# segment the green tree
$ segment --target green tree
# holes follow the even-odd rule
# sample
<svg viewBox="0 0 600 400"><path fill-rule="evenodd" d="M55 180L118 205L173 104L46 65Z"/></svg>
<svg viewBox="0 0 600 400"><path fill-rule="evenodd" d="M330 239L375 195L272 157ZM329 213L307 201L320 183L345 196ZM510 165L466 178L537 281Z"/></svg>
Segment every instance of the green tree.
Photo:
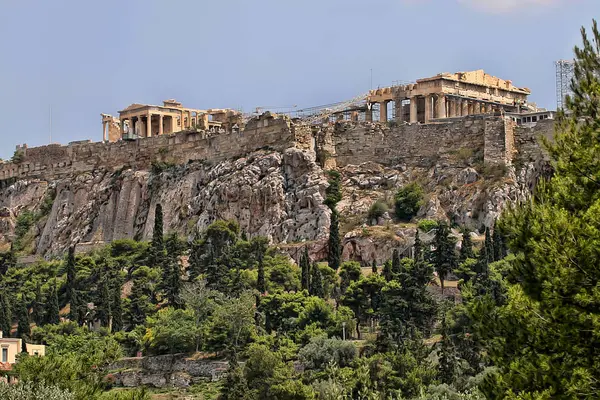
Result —
<svg viewBox="0 0 600 400"><path fill-rule="evenodd" d="M11 333L12 321L12 316L11 307L8 301L8 297L4 289L0 289L0 329L3 333L4 337L10 337Z"/></svg>
<svg viewBox="0 0 600 400"><path fill-rule="evenodd" d="M144 324L147 315L151 312L152 306L150 301L151 295L151 282L154 272L153 270L145 266L143 266L135 270L132 277L133 282L132 291L129 300L129 305L128 316L130 324L133 327Z"/></svg>
<svg viewBox="0 0 600 400"><path fill-rule="evenodd" d="M263 237L256 237L251 242L251 250L253 258L253 262L256 263L257 273L257 289L262 295L267 291L265 275L265 257L268 247L268 239Z"/></svg>
<svg viewBox="0 0 600 400"><path fill-rule="evenodd" d="M209 328L210 318L214 313L219 304L223 302L222 295L220 292L208 288L205 281L194 281L184 285L182 292L182 298L186 307L193 312L196 336L195 341L195 350L199 351L202 344L206 342L210 333Z"/></svg>
<svg viewBox="0 0 600 400"><path fill-rule="evenodd" d="M180 293L182 284L180 258L185 247L178 237L176 233L173 233L168 236L166 243L166 251L167 255L162 266L162 289L164 292L166 298L171 306L177 308L181 307Z"/></svg>
<svg viewBox="0 0 600 400"><path fill-rule="evenodd" d="M153 234L151 243L149 259L149 263L151 267L161 266L164 260L166 253L164 243L163 213L162 205L158 203L155 207L154 220Z"/></svg>
<svg viewBox="0 0 600 400"><path fill-rule="evenodd" d="M415 234L414 247L413 245L414 251L414 256L413 258L417 261L418 261L422 260L423 256L423 244L420 238L419 231L419 229L416 229Z"/></svg>
<svg viewBox="0 0 600 400"><path fill-rule="evenodd" d="M46 302L45 320L47 324L55 324L59 323L60 319L59 315L60 311L57 289L55 283L50 286L50 287Z"/></svg>
<svg viewBox="0 0 600 400"><path fill-rule="evenodd" d="M486 262L488 265L493 262L495 261L494 256L494 244L492 238L492 236L488 227L486 227L485 230L485 234L484 247L485 251L484 253L486 256Z"/></svg>
<svg viewBox="0 0 600 400"><path fill-rule="evenodd" d="M392 262L391 260L387 260L384 264L383 268L382 269L382 275L385 279L385 280L389 282L389 281L393 280L394 276L392 266Z"/></svg>
<svg viewBox="0 0 600 400"><path fill-rule="evenodd" d="M499 261L503 259L506 255L506 251L504 243L504 239L500 229L498 225L495 225L492 238L493 242L494 256L494 261Z"/></svg>
<svg viewBox="0 0 600 400"><path fill-rule="evenodd" d="M391 268L392 276L394 277L401 273L401 266L399 253L397 249L393 249L392 260L392 264Z"/></svg>
<svg viewBox="0 0 600 400"><path fill-rule="evenodd" d="M76 282L76 274L75 251L75 246L71 246L68 250L68 254L66 262L66 303L72 303L73 299L73 294L77 287Z"/></svg>
<svg viewBox="0 0 600 400"><path fill-rule="evenodd" d="M155 317L148 317L146 334L144 340L151 351L156 354L172 354L182 352L188 352L194 349L196 341L196 326L193 312L190 310L175 309L171 307L167 307L158 311Z"/></svg>
<svg viewBox="0 0 600 400"><path fill-rule="evenodd" d="M360 263L352 261L348 261L341 264L339 275L340 277L340 285L341 293L344 294L346 290L352 282L357 281L361 278L362 274Z"/></svg>
<svg viewBox="0 0 600 400"><path fill-rule="evenodd" d="M321 298L325 298L325 292L323 282L323 278L321 270L316 262L312 265L311 271L310 288L309 292L312 296L316 296Z"/></svg>
<svg viewBox="0 0 600 400"><path fill-rule="evenodd" d="M403 220L409 220L415 216L423 203L424 192L422 187L418 183L414 182L399 189L395 196L395 212L398 219Z"/></svg>
<svg viewBox="0 0 600 400"><path fill-rule="evenodd" d="M112 291L112 300L111 298L112 306L112 332L118 332L122 330L124 326L123 319L123 309L122 305L121 292L122 288L120 279L116 281L116 282Z"/></svg>
<svg viewBox="0 0 600 400"><path fill-rule="evenodd" d="M377 264L375 259L373 259L371 267L372 268L372 272L373 274L377 274L378 272Z"/></svg>
<svg viewBox="0 0 600 400"><path fill-rule="evenodd" d="M432 263L436 272L440 280L442 294L444 290L444 281L449 273L455 269L457 265L455 250L455 241L451 234L449 226L443 222L439 222L434 239L435 248L432 254Z"/></svg>
<svg viewBox="0 0 600 400"><path fill-rule="evenodd" d="M225 381L221 389L220 395L220 400L253 400L254 398L249 391L248 384L242 370L237 362L230 362Z"/></svg>
<svg viewBox="0 0 600 400"><path fill-rule="evenodd" d="M342 252L340 236L339 229L339 217L338 212L334 209L332 209L331 218L330 229L328 243L328 259L327 259L329 267L335 271L337 271L340 265Z"/></svg>
<svg viewBox="0 0 600 400"><path fill-rule="evenodd" d="M41 326L44 322L44 303L41 289L41 285L38 285L36 289L35 296L32 307L32 318L36 325Z"/></svg>
<svg viewBox="0 0 600 400"><path fill-rule="evenodd" d="M599 379L600 373L600 326L597 316L600 305L600 254L598 250L600 238L600 32L594 20L591 39L582 28L583 46L575 48L574 78L572 83L573 97L566 100L567 113L560 113L554 143L549 145L555 172L551 179L539 182L534 199L520 205L503 216L499 223L506 236L510 250L514 255L508 275L511 285L508 290L507 304L499 309L482 304L474 313L487 340L490 357L498 369L483 385L484 394L490 399L511 398L534 399L594 399L600 391Z"/></svg>
<svg viewBox="0 0 600 400"><path fill-rule="evenodd" d="M303 290L309 290L310 286L310 278L311 272L309 255L307 246L305 247L300 259L301 275L301 286Z"/></svg>
<svg viewBox="0 0 600 400"><path fill-rule="evenodd" d="M458 258L459 263L464 263L467 259L471 258L471 259L475 258L471 236L469 231L466 229L462 231L462 240L461 247L459 255L459 260Z"/></svg>
<svg viewBox="0 0 600 400"><path fill-rule="evenodd" d="M17 337L22 339L23 342L28 341L31 334L29 315L29 311L25 301L21 300L18 306L17 321L18 319L17 333Z"/></svg>

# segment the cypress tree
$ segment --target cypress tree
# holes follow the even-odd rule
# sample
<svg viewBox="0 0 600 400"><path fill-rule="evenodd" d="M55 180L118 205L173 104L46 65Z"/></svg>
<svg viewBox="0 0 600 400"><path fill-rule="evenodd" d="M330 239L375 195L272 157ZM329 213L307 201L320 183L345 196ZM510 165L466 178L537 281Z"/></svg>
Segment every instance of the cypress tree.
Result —
<svg viewBox="0 0 600 400"><path fill-rule="evenodd" d="M165 297L168 299L170 305L177 308L181 306L180 293L182 284L181 279L180 257L181 257L183 251L183 247L175 232L167 237L166 247L167 257L163 262L162 270L163 274L162 279L162 288L165 293Z"/></svg>
<svg viewBox="0 0 600 400"><path fill-rule="evenodd" d="M373 259L372 264L372 272L373 274L377 274L378 272L376 261L377 260Z"/></svg>
<svg viewBox="0 0 600 400"><path fill-rule="evenodd" d="M485 233L485 240L484 245L486 250L485 253L487 256L487 263L488 265L493 262L495 261L494 258L494 246L489 228L487 227L486 226Z"/></svg>
<svg viewBox="0 0 600 400"><path fill-rule="evenodd" d="M0 329L3 333L4 337L10 337L11 333L12 321L12 314L10 309L10 305L8 304L8 300L4 292L3 288L0 292Z"/></svg>
<svg viewBox="0 0 600 400"><path fill-rule="evenodd" d="M439 344L438 356L439 358L439 365L438 369L439 377L441 382L449 385L455 382L456 375L458 367L458 358L454 346L450 337L450 331L447 324L445 315L442 320L441 333L442 338Z"/></svg>
<svg viewBox="0 0 600 400"><path fill-rule="evenodd" d="M500 261L506 256L506 252L504 244L504 240L501 232L499 226L495 225L493 233L493 241L494 257L494 261Z"/></svg>
<svg viewBox="0 0 600 400"><path fill-rule="evenodd" d="M79 325L82 325L84 320L85 312L86 305L82 297L82 293L78 290L74 290L72 294L72 299L70 305L69 320L75 322Z"/></svg>
<svg viewBox="0 0 600 400"><path fill-rule="evenodd" d="M130 309L129 313L130 317L130 322L133 327L144 324L146 319L146 311L149 305L148 298L144 293L145 287L145 278L140 277L134 280L134 281L130 298Z"/></svg>
<svg viewBox="0 0 600 400"><path fill-rule="evenodd" d="M121 285L119 279L115 285L112 292L112 332L117 332L123 330L123 315L121 295Z"/></svg>
<svg viewBox="0 0 600 400"><path fill-rule="evenodd" d="M434 240L435 244L435 249L433 252L433 265L437 273L440 280L442 294L444 290L444 281L449 272L453 271L456 267L456 257L454 248L455 243L450 234L450 228L445 222L439 222Z"/></svg>
<svg viewBox="0 0 600 400"><path fill-rule="evenodd" d="M310 276L311 272L309 255L307 246L305 247L300 259L301 275L301 286L303 290L309 290L310 286Z"/></svg>
<svg viewBox="0 0 600 400"><path fill-rule="evenodd" d="M36 287L36 294L32 309L32 318L34 322L35 322L37 326L41 326L44 322L44 304L41 291L41 286Z"/></svg>
<svg viewBox="0 0 600 400"><path fill-rule="evenodd" d="M391 260L389 260L385 262L382 270L382 274L386 281L389 282L393 279L392 264Z"/></svg>
<svg viewBox="0 0 600 400"><path fill-rule="evenodd" d="M470 232L466 230L463 230L462 235L462 240L461 247L459 255L459 263L463 263L465 261L470 258L475 258Z"/></svg>
<svg viewBox="0 0 600 400"><path fill-rule="evenodd" d="M329 267L336 271L337 271L340 266L341 262L341 243L339 233L339 216L336 210L332 209L330 229L328 244L328 263Z"/></svg>
<svg viewBox="0 0 600 400"><path fill-rule="evenodd" d="M17 318L18 318L17 337L22 339L24 341L29 338L31 332L30 328L29 311L26 304L25 300L20 300L17 310L18 313Z"/></svg>
<svg viewBox="0 0 600 400"><path fill-rule="evenodd" d="M161 266L164 260L165 256L164 234L163 223L163 213L162 206L160 203L155 206L155 218L154 223L153 234L150 251L150 263L152 267Z"/></svg>
<svg viewBox="0 0 600 400"><path fill-rule="evenodd" d="M99 303L97 307L97 315L100 322L104 327L108 327L112 312L111 307L111 299L109 287L108 282L108 277L105 276L102 280L99 289Z"/></svg>
<svg viewBox="0 0 600 400"><path fill-rule="evenodd" d="M66 264L66 302L70 304L73 300L73 294L76 289L76 275L75 252L75 247L71 246L68 250L68 254Z"/></svg>
<svg viewBox="0 0 600 400"><path fill-rule="evenodd" d="M395 277L400 274L401 270L401 264L398 250L394 248L392 256L392 266L391 268L392 276Z"/></svg>
<svg viewBox="0 0 600 400"><path fill-rule="evenodd" d="M319 267L315 261L312 266L311 270L310 295L319 297L324 299L325 295L322 274Z"/></svg>
<svg viewBox="0 0 600 400"><path fill-rule="evenodd" d="M60 311L58 298L58 294L55 286L53 285L50 289L46 302L45 320L47 324L57 324L61 321L59 315Z"/></svg>
<svg viewBox="0 0 600 400"><path fill-rule="evenodd" d="M268 240L263 237L257 237L252 240L251 245L253 256L257 264L257 270L258 274L257 279L257 290L261 293L266 293L267 289L266 287L266 283L264 265L264 258L266 254L268 247Z"/></svg>
<svg viewBox="0 0 600 400"><path fill-rule="evenodd" d="M414 258L416 261L420 261L423 257L423 245L419 235L419 229L417 228L415 233L414 248Z"/></svg>
<svg viewBox="0 0 600 400"><path fill-rule="evenodd" d="M199 231L196 231L194 237L193 241L191 243L190 248L189 267L188 265L189 280L192 281L202 274L203 265L202 262L202 250L203 248L202 243L202 239Z"/></svg>

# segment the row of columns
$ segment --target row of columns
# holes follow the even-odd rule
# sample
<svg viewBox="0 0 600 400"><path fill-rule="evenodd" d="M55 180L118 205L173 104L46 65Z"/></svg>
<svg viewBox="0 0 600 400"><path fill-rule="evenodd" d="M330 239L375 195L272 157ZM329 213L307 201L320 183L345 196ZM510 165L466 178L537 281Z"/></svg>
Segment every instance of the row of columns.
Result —
<svg viewBox="0 0 600 400"><path fill-rule="evenodd" d="M491 113L495 111L496 107L489 103L479 101L460 98L449 97L442 95L426 95L424 98L425 102L424 119L426 124L433 119L449 118L487 113ZM418 101L419 97L415 96L410 99L410 118L409 122L414 123L418 123Z"/></svg>
<svg viewBox="0 0 600 400"><path fill-rule="evenodd" d="M137 118L137 124L143 124L142 118L146 117L145 131L146 129L146 137L152 137L152 130L151 132L152 124L152 115L159 115L159 128L158 135L163 135L164 131L163 124L164 126L164 116L161 114L153 114L149 112L144 115L136 115L128 117L129 123L129 127L133 132L131 133L136 133L135 124L132 118ZM142 129L140 125L140 130Z"/></svg>

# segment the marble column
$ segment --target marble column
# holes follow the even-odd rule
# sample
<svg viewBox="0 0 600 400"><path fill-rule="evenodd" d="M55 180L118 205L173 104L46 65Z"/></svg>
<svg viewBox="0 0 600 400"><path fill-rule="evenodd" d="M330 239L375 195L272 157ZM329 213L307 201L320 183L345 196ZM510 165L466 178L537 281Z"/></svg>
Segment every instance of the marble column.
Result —
<svg viewBox="0 0 600 400"><path fill-rule="evenodd" d="M357 122L359 118L358 112L356 111L352 111L350 116L350 120L354 122Z"/></svg>
<svg viewBox="0 0 600 400"><path fill-rule="evenodd" d="M452 98L450 98L449 101L449 117L452 118L456 117L456 99Z"/></svg>
<svg viewBox="0 0 600 400"><path fill-rule="evenodd" d="M468 101L464 99L461 99L461 116L463 116L463 117L468 115Z"/></svg>
<svg viewBox="0 0 600 400"><path fill-rule="evenodd" d="M163 124L164 119L162 114L159 114L159 135L163 135L164 131Z"/></svg>
<svg viewBox="0 0 600 400"><path fill-rule="evenodd" d="M430 95L426 95L425 98L425 123L429 123L432 118L432 111L433 111L432 107L432 103L433 97Z"/></svg>
<svg viewBox="0 0 600 400"><path fill-rule="evenodd" d="M437 104L436 118L445 118L447 117L446 110L446 99L445 95L439 95L438 94L436 106Z"/></svg>
<svg viewBox="0 0 600 400"><path fill-rule="evenodd" d="M476 115L481 113L481 104L478 102L474 102L474 107L473 114L475 114Z"/></svg>
<svg viewBox="0 0 600 400"><path fill-rule="evenodd" d="M146 137L150 137L152 136L151 127L151 119L152 115L153 114L149 113L147 115L146 135Z"/></svg>
<svg viewBox="0 0 600 400"><path fill-rule="evenodd" d="M373 113L372 109L373 103L368 103L367 106L367 108L365 112L365 121L368 122L372 122L373 118Z"/></svg>
<svg viewBox="0 0 600 400"><path fill-rule="evenodd" d="M388 120L387 106L387 102L384 101L384 102L379 103L380 113L380 122L382 123L386 123Z"/></svg>
<svg viewBox="0 0 600 400"><path fill-rule="evenodd" d="M417 123L418 121L418 99L415 95L414 97L410 98L410 118L409 122L412 123Z"/></svg>
<svg viewBox="0 0 600 400"><path fill-rule="evenodd" d="M102 123L103 129L103 142L107 142L107 122L103 121Z"/></svg>

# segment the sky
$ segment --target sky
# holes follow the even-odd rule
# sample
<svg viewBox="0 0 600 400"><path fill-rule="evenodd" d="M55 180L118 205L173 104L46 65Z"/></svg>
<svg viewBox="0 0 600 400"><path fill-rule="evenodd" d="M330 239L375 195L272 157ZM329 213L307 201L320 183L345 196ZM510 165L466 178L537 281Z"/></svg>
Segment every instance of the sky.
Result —
<svg viewBox="0 0 600 400"><path fill-rule="evenodd" d="M235 108L248 112L259 106L303 108L346 100L366 92L370 87L389 86L395 81L412 81L439 73L482 69L491 74L532 90L530 100L543 107L556 108L554 60L572 58L572 48L581 42L580 26L591 27L592 18L599 17L600 0L217 0L106 0L100 1L62 0L0 0L0 158L11 158L17 143L33 146L90 139L96 141L102 140L101 113L114 114L132 103L161 104L163 100L173 98L192 108Z"/></svg>

